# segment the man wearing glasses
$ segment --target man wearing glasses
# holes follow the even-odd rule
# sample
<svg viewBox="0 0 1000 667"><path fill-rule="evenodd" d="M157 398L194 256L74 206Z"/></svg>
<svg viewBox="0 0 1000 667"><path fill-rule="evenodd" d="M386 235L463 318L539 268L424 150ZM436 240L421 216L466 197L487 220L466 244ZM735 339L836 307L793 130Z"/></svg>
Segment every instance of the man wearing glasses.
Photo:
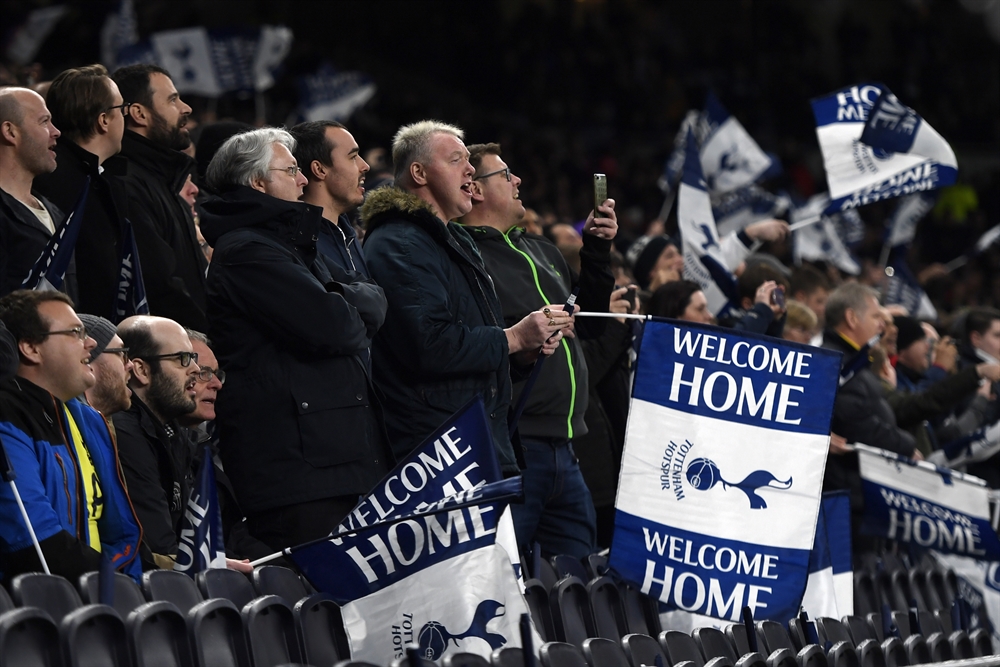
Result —
<svg viewBox="0 0 1000 667"><path fill-rule="evenodd" d="M172 568L177 552L179 527L193 479L191 442L177 420L196 408L196 384L201 369L187 332L177 322L164 318L148 316L133 316L118 324L118 334L126 347L132 364L130 386L133 393L131 408L113 416L123 469L134 507L143 528L143 568Z"/></svg>
<svg viewBox="0 0 1000 667"><path fill-rule="evenodd" d="M95 374L90 361L95 342L73 309L70 299L60 292L18 290L0 299L0 318L17 342L19 364L16 376L0 382L0 437L15 474L18 491L51 572L75 581L80 573L99 569L102 555L110 558L118 569L138 579L141 573L138 559L140 528L119 475L119 467L109 431L101 415L75 398L95 385ZM42 567L12 489L5 484L0 485L0 571L5 582L20 572L41 571Z"/></svg>
<svg viewBox="0 0 1000 667"><path fill-rule="evenodd" d="M105 68L100 64L64 70L53 81L46 98L53 122L62 132L56 144L57 167L55 171L36 178L36 189L66 213L72 211L89 177L89 194L75 251L77 286L76 301L79 311L113 319L119 276L123 225L128 213L124 177L127 167L126 159L117 155L121 149L128 106Z"/></svg>
<svg viewBox="0 0 1000 667"><path fill-rule="evenodd" d="M128 355L129 350L118 335L114 324L102 317L80 313L79 317L87 329L88 334L96 341L96 346L91 350L90 365L94 372L96 381L93 387L86 390L85 395L88 404L100 413L109 423L112 415L130 409L132 391L128 387L132 365Z"/></svg>

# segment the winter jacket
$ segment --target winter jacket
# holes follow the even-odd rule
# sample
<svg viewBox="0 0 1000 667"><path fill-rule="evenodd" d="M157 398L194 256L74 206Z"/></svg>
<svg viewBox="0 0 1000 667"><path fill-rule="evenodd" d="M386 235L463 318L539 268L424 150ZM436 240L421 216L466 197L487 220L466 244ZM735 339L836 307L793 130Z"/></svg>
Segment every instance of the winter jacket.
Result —
<svg viewBox="0 0 1000 667"><path fill-rule="evenodd" d="M87 525L90 509L84 501L83 483L76 451L69 439L64 407L68 409L81 433L100 483L102 511L98 524L102 553L110 557L118 569L137 579L142 575L138 556L141 531L123 481L114 444L107 424L99 413L75 399L64 403L42 388L23 378L13 377L0 383L0 436L16 478L16 485L51 571L74 581L81 573L99 569L102 555L88 544ZM0 486L0 571L6 580L21 572L39 571L41 566L9 484Z"/></svg>
<svg viewBox="0 0 1000 667"><path fill-rule="evenodd" d="M0 297L20 288L51 237L51 233L25 205L7 192L0 190ZM31 192L48 210L55 228L58 231L65 218L63 211L40 193ZM75 262L71 261L64 281L63 290L76 300L76 275Z"/></svg>
<svg viewBox="0 0 1000 667"><path fill-rule="evenodd" d="M166 317L199 331L207 330L205 290L205 274L207 263L197 240L190 207L179 195L187 176L194 167L194 161L183 153L161 146L127 129L123 136L121 155L129 160L128 174L125 178L130 219L133 225L146 294L151 314Z"/></svg>
<svg viewBox="0 0 1000 667"><path fill-rule="evenodd" d="M482 395L499 461L505 474L519 471L506 426L511 397L508 351L502 310L491 279L467 230L459 224L438 219L428 204L412 194L394 187L383 187L369 193L361 212L366 224L365 255L372 277L385 291L389 307L384 325L372 343L373 371L377 389L385 397L386 427L396 456L408 453L474 396Z"/></svg>
<svg viewBox="0 0 1000 667"><path fill-rule="evenodd" d="M355 231L347 215L340 215L337 225L324 218L321 223L317 246L318 252L329 261L333 262L348 272L357 272L367 279L371 277L364 258L361 245L357 240Z"/></svg>
<svg viewBox="0 0 1000 667"><path fill-rule="evenodd" d="M283 201L246 187L238 187L203 202L202 233L215 250L208 278L209 330L219 362L228 375L216 405L221 457L241 507L248 514L319 499L367 493L390 467L362 356L384 320L386 305L382 289L319 259L316 244L323 209L303 203Z"/></svg>
<svg viewBox="0 0 1000 667"><path fill-rule="evenodd" d="M82 148L70 140L60 137L56 144L57 168L54 172L37 177L34 182L35 189L53 202L65 213L73 211L88 176L91 180L79 235L75 245L74 258L76 263L77 289L76 310L116 321L115 308L119 278L124 219L128 217L128 199L123 178L127 170L128 161L120 156L111 157L100 166L97 156Z"/></svg>
<svg viewBox="0 0 1000 667"><path fill-rule="evenodd" d="M564 303L574 287L570 269L558 248L545 238L525 233L521 228L515 227L505 234L491 226L465 227L477 245L501 303L505 326L511 327L529 314L547 305ZM584 417L588 402L588 370L579 338L596 338L604 331L606 321L599 318L580 318L576 323L577 338L564 338L558 351L546 359L519 422L519 431L523 436L566 438L581 436L588 432ZM585 311L607 312L614 280L609 268L611 241L586 234L581 255L581 271L577 304ZM514 385L513 401L516 405L524 385L523 381Z"/></svg>

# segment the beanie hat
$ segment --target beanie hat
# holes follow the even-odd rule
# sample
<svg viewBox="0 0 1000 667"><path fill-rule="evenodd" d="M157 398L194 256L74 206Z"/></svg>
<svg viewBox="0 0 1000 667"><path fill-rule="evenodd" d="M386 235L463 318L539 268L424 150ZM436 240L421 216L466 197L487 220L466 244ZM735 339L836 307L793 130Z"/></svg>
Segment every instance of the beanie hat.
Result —
<svg viewBox="0 0 1000 667"><path fill-rule="evenodd" d="M901 352L905 350L914 343L925 338L926 334L920 322L914 318L906 316L894 316L894 324L898 327L897 346L897 350Z"/></svg>
<svg viewBox="0 0 1000 667"><path fill-rule="evenodd" d="M95 339L97 345L91 352L90 362L95 361L98 356L107 348L112 339L117 333L116 327L108 320L102 317L88 314L78 314L79 318L86 328L88 336Z"/></svg>
<svg viewBox="0 0 1000 667"><path fill-rule="evenodd" d="M629 248L626 254L626 259L639 286L643 289L647 289L650 282L650 275L664 249L669 245L678 245L669 236L663 235L656 236L643 236L636 240Z"/></svg>

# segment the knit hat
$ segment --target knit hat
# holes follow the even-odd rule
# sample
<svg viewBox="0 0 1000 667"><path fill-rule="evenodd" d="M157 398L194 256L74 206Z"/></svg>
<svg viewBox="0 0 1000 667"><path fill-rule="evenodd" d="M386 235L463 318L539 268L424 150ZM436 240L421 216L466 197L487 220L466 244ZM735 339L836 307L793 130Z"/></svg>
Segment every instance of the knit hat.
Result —
<svg viewBox="0 0 1000 667"><path fill-rule="evenodd" d="M633 242L626 254L626 259L639 286L643 289L647 289L650 281L650 275L664 249L669 245L678 245L669 236L663 235L656 236L643 236Z"/></svg>
<svg viewBox="0 0 1000 667"><path fill-rule="evenodd" d="M94 338L98 345L91 352L90 362L95 361L98 356L107 348L112 339L117 333L116 327L108 320L102 317L88 314L78 314L79 318L86 328L88 336Z"/></svg>
<svg viewBox="0 0 1000 667"><path fill-rule="evenodd" d="M914 318L906 316L894 316L894 322L898 329L897 344L897 350L900 352L904 351L914 343L925 338L926 334L920 322Z"/></svg>

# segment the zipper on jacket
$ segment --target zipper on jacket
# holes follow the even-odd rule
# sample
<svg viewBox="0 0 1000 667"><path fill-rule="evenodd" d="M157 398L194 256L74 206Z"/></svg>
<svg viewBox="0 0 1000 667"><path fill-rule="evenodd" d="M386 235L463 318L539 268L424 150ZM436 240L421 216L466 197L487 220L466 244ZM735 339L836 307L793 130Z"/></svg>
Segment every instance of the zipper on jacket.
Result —
<svg viewBox="0 0 1000 667"><path fill-rule="evenodd" d="M561 345L567 358L570 378L571 390L569 410L567 418L567 438L572 439L574 435L572 423L576 402L576 393L577 389L576 384L575 371L571 351L567 340L563 337ZM544 293L540 285L536 266L534 262L528 254L517 248L509 238L508 233L503 233L503 237L510 248L521 255L529 264L537 291L545 303L551 303L551 301Z"/></svg>
<svg viewBox="0 0 1000 667"><path fill-rule="evenodd" d="M74 468L74 474L77 480L77 493L76 500L78 520L77 521L77 537L86 542L86 538L81 535L80 531L87 519L85 512L87 511L85 499L80 496L81 492L85 483L82 479L82 474L80 471L79 463L76 458L75 447L72 438L67 435L67 429L65 423L65 414L60 410L60 406L56 401L55 397L52 397L59 426L65 444L69 453L70 461ZM63 409L68 410L64 403ZM85 448L86 443L82 443Z"/></svg>
<svg viewBox="0 0 1000 667"><path fill-rule="evenodd" d="M124 551L125 560L115 566L120 569L135 559L139 551L138 545L142 544L143 532L142 526L139 521L134 509L130 496L128 493L123 471L121 467L118 452L116 438L114 434L112 434L110 425L104 415L98 412L107 431L112 448L114 459L113 463L119 481L123 490L135 523L139 530L138 539L136 543L136 548L133 552L131 544L126 544Z"/></svg>
<svg viewBox="0 0 1000 667"><path fill-rule="evenodd" d="M352 255L350 251L350 244L355 240L352 238L351 242L348 242L346 235L340 227L339 222L334 224L334 226L340 234L344 243L345 251L346 251L353 270L357 271Z"/></svg>
<svg viewBox="0 0 1000 667"><path fill-rule="evenodd" d="M69 486L69 479L65 464L61 456L58 452L54 452L54 456L62 471L64 486L64 492L68 502L67 509L68 522L73 523L73 517L72 506L70 502L71 496Z"/></svg>

